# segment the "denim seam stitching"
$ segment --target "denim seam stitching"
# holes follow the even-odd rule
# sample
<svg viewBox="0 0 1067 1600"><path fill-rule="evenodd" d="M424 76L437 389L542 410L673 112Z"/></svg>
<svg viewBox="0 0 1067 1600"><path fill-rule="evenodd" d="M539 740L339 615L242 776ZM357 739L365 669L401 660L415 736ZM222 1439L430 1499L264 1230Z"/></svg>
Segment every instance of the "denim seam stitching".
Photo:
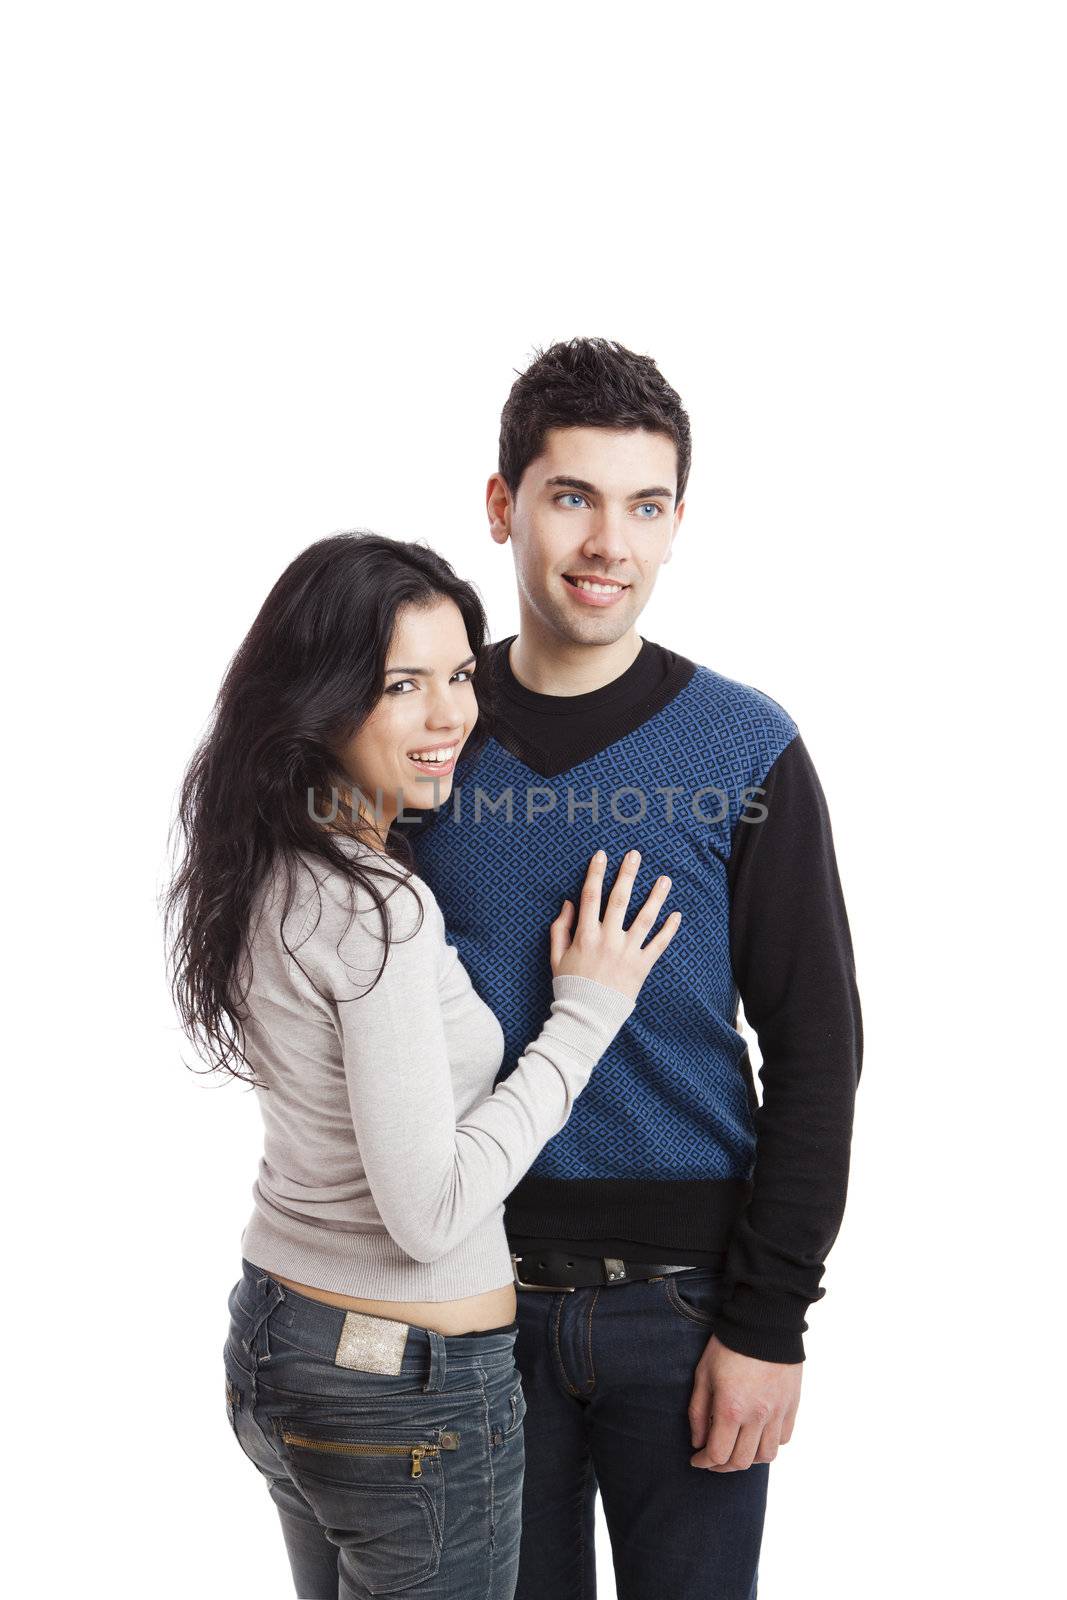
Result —
<svg viewBox="0 0 1067 1600"><path fill-rule="evenodd" d="M591 1375L588 1385L589 1388L595 1388L597 1377L593 1355L592 1338L592 1317L602 1286L598 1286L590 1300L587 1321L587 1348L589 1368Z"/></svg>
<svg viewBox="0 0 1067 1600"><path fill-rule="evenodd" d="M495 1479L491 1422L485 1372L479 1366L482 1388L482 1400L485 1425L489 1479L489 1554L487 1587L484 1600L492 1600L495 1559L495 1538L496 1530Z"/></svg>
<svg viewBox="0 0 1067 1600"><path fill-rule="evenodd" d="M554 1340L557 1359L560 1371L567 1390L571 1395L577 1396L580 1392L578 1388L571 1383L562 1355L560 1343L560 1323L565 1296L561 1293L557 1298L557 1303L554 1330Z"/></svg>
<svg viewBox="0 0 1067 1600"><path fill-rule="evenodd" d="M676 1292L674 1277L672 1276L665 1279L668 1300L676 1311L688 1319L703 1327L714 1327L714 1316L698 1313L683 1303Z"/></svg>
<svg viewBox="0 0 1067 1600"><path fill-rule="evenodd" d="M586 1591L585 1576L585 1547L586 1505L591 1456L587 1448L584 1464L579 1509L579 1548L578 1579L580 1590L579 1600L585 1600Z"/></svg>

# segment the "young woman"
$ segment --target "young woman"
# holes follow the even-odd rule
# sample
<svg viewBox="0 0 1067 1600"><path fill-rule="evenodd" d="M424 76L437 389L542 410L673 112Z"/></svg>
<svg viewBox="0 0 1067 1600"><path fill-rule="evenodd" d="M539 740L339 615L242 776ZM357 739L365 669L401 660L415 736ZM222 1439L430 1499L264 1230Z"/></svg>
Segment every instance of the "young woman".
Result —
<svg viewBox="0 0 1067 1600"><path fill-rule="evenodd" d="M505 1198L560 1127L679 925L675 912L649 940L670 884L659 879L628 928L623 927L638 862L625 859L601 913L606 867L602 851L588 865L577 911L567 899L548 931L553 1000L543 1029L502 1082L503 1032L447 940L440 911L395 820L446 803L460 754L469 758L485 739L492 707L473 688L489 639L479 597L432 549L370 534L344 534L312 544L279 578L225 675L210 728L185 774L178 816L184 850L166 899L174 995L183 1026L208 1064L255 1084L266 1135L224 1349L227 1415L242 1449L266 1480L278 1511L298 1596L337 1598L388 1594L510 1600L516 1583L521 1527L524 1398L514 1358L516 1295L503 1218ZM522 906L500 906L500 938Z"/></svg>

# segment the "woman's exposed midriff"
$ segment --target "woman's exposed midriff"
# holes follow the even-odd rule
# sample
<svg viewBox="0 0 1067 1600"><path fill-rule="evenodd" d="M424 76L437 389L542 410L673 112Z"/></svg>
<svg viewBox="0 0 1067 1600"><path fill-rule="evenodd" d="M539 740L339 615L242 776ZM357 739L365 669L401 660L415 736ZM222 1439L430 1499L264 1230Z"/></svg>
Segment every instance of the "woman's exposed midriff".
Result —
<svg viewBox="0 0 1067 1600"><path fill-rule="evenodd" d="M272 1273L276 1281L303 1295L330 1305L427 1328L449 1336L492 1329L514 1322L517 1310L516 1290L512 1284L456 1300L436 1302L400 1302L352 1297L308 1286Z"/></svg>

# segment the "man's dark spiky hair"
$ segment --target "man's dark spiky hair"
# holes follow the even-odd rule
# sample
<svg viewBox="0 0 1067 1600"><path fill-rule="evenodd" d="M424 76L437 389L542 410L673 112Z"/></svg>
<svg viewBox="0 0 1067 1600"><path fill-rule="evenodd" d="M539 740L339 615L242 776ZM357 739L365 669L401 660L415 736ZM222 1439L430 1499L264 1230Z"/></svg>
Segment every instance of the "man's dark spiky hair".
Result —
<svg viewBox="0 0 1067 1600"><path fill-rule="evenodd" d="M517 377L502 411L498 468L514 498L526 467L543 452L546 432L555 427L594 426L619 429L642 428L672 437L677 449L677 504L684 498L691 462L690 422L676 391L666 382L652 358L635 353L608 339L590 337L558 342L536 353L531 365Z"/></svg>

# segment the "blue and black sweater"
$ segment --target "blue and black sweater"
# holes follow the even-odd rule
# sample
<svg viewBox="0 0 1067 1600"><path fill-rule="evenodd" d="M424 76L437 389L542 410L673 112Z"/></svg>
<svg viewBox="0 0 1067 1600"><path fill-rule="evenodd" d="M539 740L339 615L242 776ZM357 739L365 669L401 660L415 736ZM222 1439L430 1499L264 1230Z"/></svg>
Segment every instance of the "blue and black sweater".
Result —
<svg viewBox="0 0 1067 1600"><path fill-rule="evenodd" d="M607 850L606 890L628 848L642 851L632 912L662 872L673 878L666 909L682 911L680 928L642 987L635 1011L599 1063L563 1130L551 1140L506 1203L505 1226L517 1254L551 1246L585 1255L726 1265L726 1294L714 1329L724 1344L762 1360L802 1362L805 1309L822 1295L823 1263L839 1231L846 1197L854 1100L861 1067L862 1028L851 941L823 790L795 723L773 699L647 640L629 670L597 691L566 698L537 694L519 683L509 667L510 637L494 645L475 687L493 734L457 769L451 795L437 811L422 812L410 833L418 868L441 904L447 931L481 996L499 1017L506 1040L504 1078L548 1014L552 996L546 931L567 896L576 906L588 861L598 847ZM739 996L762 1054L760 1105L745 1041L737 1029Z"/></svg>

